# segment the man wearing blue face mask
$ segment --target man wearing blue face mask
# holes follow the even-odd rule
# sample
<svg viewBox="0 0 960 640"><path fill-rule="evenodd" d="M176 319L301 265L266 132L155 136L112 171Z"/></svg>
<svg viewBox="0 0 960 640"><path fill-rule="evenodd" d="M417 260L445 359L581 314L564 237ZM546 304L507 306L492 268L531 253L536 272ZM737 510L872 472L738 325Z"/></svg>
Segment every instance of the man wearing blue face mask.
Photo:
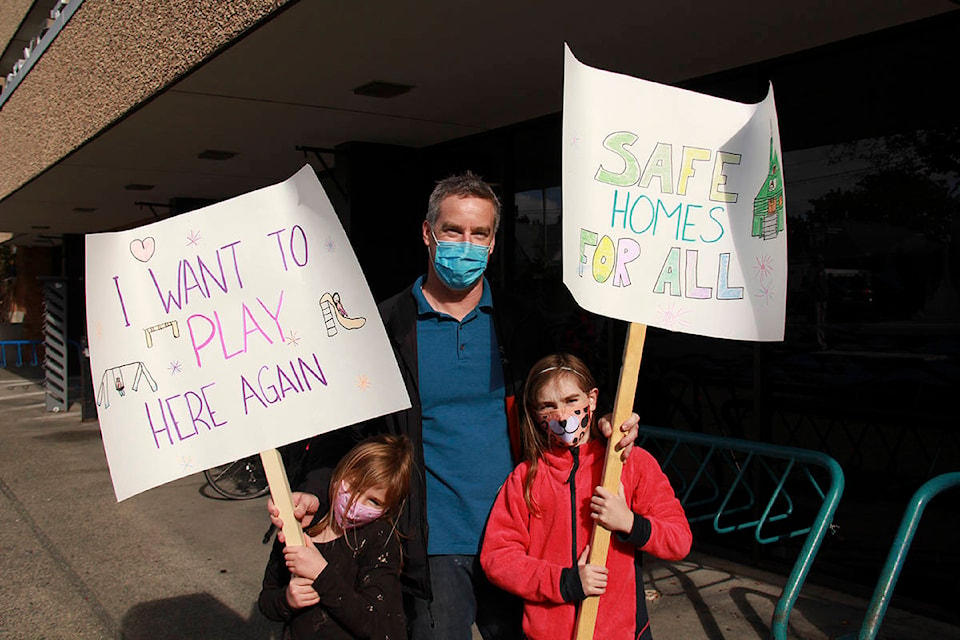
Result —
<svg viewBox="0 0 960 640"><path fill-rule="evenodd" d="M541 316L519 299L493 289L483 275L494 248L500 217L500 201L490 186L470 172L440 181L430 197L421 235L428 257L428 271L405 290L379 305L413 407L358 427L356 438L379 432L407 435L414 445L418 473L412 478L409 501L397 520L404 545L403 585L411 640L470 640L474 622L485 640L521 638L522 602L488 583L479 565L479 546L486 520L498 490L519 457L519 416L516 402L524 377L536 360L552 351ZM320 505L316 495L326 495L321 473L309 475L305 490L311 494L295 493L296 515L316 513ZM619 448L624 449L636 438L637 415L620 428L627 432ZM600 420L600 429L610 436L609 418ZM271 505L274 524L281 525Z"/></svg>
<svg viewBox="0 0 960 640"><path fill-rule="evenodd" d="M408 290L381 304L381 312L406 379L417 384L409 390L415 407L408 413L410 431L418 432L422 444L425 494L410 497L423 511L418 523L411 522L414 531L421 530L422 545L409 545L411 554L426 551L425 571L418 576L408 560L407 578L421 581L408 600L407 614L412 639L470 638L470 627L475 621L484 638L520 638L521 603L488 583L480 568L477 555L486 518L500 485L515 465L516 442L511 444L513 399L525 367L548 347L538 315L502 293L495 294L483 274L494 249L501 204L491 188L471 172L439 182L430 197L421 235L428 257L428 270Z"/></svg>

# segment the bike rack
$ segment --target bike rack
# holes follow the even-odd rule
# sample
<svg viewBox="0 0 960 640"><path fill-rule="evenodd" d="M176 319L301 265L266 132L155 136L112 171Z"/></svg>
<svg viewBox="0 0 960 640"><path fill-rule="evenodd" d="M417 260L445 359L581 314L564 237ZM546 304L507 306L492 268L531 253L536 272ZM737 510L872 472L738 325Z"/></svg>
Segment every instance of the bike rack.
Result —
<svg viewBox="0 0 960 640"><path fill-rule="evenodd" d="M926 505L937 495L943 491L960 485L960 472L953 472L940 475L929 480L916 491L908 504L874 592L859 633L854 633L843 636L840 640L873 640L878 632L893 594L894 589Z"/></svg>
<svg viewBox="0 0 960 640"><path fill-rule="evenodd" d="M6 349L8 346L16 348L16 359L15 363L17 367L24 367L24 348L30 348L30 355L29 366L39 366L38 346L43 345L43 341L37 340L2 340L0 343L0 368L7 368L8 365Z"/></svg>
<svg viewBox="0 0 960 640"><path fill-rule="evenodd" d="M771 623L771 635L776 640L786 640L789 617L821 544L827 533L844 488L844 472L833 458L820 452L699 433L647 426L640 426L637 443L658 458L664 471L670 479L691 523L709 522L718 534L752 530L756 541L761 545L805 535L804 543L777 603ZM810 505L819 503L816 514L809 519Z"/></svg>

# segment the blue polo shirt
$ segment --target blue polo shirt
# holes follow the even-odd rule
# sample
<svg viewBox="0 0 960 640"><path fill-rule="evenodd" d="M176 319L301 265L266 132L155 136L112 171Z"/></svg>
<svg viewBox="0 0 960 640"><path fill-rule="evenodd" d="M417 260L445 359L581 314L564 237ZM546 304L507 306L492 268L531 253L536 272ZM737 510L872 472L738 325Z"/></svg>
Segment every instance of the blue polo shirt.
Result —
<svg viewBox="0 0 960 640"><path fill-rule="evenodd" d="M493 318L492 297L486 280L480 303L461 321L433 309L422 294L423 276L412 287L418 308L417 335L420 395L423 417L423 443L426 471L428 537L428 555L478 554L481 533L499 488L512 469L505 405L505 386Z"/></svg>

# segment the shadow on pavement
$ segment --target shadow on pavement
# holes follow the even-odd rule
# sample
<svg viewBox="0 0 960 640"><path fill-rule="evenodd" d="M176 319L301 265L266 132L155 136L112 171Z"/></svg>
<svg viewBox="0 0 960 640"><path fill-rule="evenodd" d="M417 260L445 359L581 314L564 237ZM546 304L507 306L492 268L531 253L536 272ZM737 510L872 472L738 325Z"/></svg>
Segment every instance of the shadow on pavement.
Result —
<svg viewBox="0 0 960 640"><path fill-rule="evenodd" d="M239 640L248 639L271 640L279 637L280 626L263 618L254 604L250 614L246 620L208 593L197 593L138 604L131 608L123 618L121 625L121 639L126 640L209 640L224 639Z"/></svg>
<svg viewBox="0 0 960 640"><path fill-rule="evenodd" d="M695 612L705 638L724 638L723 634L710 605L704 600L701 590L704 586L698 583L688 575L690 569L677 565L671 565L664 563L663 567L676 579L689 601L690 606ZM652 584L657 584L654 580Z"/></svg>

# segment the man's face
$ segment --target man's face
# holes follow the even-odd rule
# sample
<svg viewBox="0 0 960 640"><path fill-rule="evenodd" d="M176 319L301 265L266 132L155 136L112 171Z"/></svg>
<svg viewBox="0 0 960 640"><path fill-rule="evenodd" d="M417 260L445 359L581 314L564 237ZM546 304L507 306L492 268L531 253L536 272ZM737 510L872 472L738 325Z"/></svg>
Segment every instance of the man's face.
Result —
<svg viewBox="0 0 960 640"><path fill-rule="evenodd" d="M431 258L435 249L434 234L439 242L468 242L474 244L488 246L492 254L495 241L494 233L495 211L493 203L484 199L470 196L466 197L449 196L440 203L438 220L432 229L426 220L423 224L423 241L430 251Z"/></svg>

